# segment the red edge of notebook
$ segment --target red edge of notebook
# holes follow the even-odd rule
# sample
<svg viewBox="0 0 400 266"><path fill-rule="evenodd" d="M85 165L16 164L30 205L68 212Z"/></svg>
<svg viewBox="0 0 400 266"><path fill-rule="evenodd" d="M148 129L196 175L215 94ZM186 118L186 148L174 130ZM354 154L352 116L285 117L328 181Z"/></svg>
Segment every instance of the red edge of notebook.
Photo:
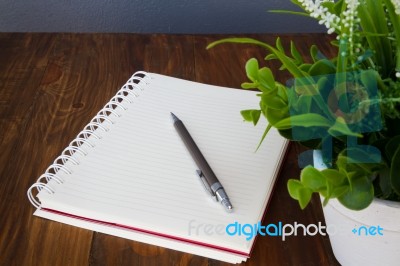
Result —
<svg viewBox="0 0 400 266"><path fill-rule="evenodd" d="M174 240L182 242L219 250L243 256L250 258L251 255L254 249L256 238L257 240L258 235L257 234L254 241L249 253L247 253L227 248L198 241L191 240L166 234L148 230L130 226L98 220L76 215L63 212L47 208L41 208L42 211L46 211L51 213L76 219L109 226L124 229L130 230L143 233ZM289 143L287 143L285 148L284 155L281 160L278 173L276 178L266 207L262 216L262 221L264 220L274 191L276 187L277 178L278 178L281 172L282 167L281 167L289 149Z"/></svg>
<svg viewBox="0 0 400 266"><path fill-rule="evenodd" d="M120 224L99 220L89 218L72 214L59 211L47 208L41 208L42 212L43 211L49 212L58 215L65 216L71 218L80 220L104 225L114 227L121 229L125 229L138 232L152 235L164 238L171 239L182 242L219 250L243 256L249 258L249 254L247 253L231 249L198 241L191 240L184 238L179 237L166 234L148 230L136 227Z"/></svg>

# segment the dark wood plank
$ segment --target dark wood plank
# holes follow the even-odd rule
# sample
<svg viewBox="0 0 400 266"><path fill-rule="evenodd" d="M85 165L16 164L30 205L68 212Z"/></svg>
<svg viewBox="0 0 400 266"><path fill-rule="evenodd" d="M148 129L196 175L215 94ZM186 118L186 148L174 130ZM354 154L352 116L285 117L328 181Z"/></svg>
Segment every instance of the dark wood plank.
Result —
<svg viewBox="0 0 400 266"><path fill-rule="evenodd" d="M144 45L140 45L142 49L141 53L144 53L145 59L143 69L151 72L158 73L184 79L193 80L194 76L194 64L193 37L186 35L171 35L159 34L157 35L152 35L149 42Z"/></svg>
<svg viewBox="0 0 400 266"><path fill-rule="evenodd" d="M31 174L37 175L37 163L32 163L32 159L45 158L46 145L34 145L42 142L42 134L46 132L45 127L42 131L38 127L43 117L39 115L37 121L33 117L38 114L35 105L41 94L40 85L46 70L53 47L57 42L57 36L45 34L6 34L1 36L0 46L1 72L1 100L0 141L1 145L0 166L1 177L0 182L0 193L2 198L0 224L1 231L0 238L0 264L17 265L28 264L32 261L39 262L46 262L45 257L37 257L42 255L39 248L45 243L49 248L56 239L50 235L45 235L39 220L33 220L31 215L33 210L26 198L26 190L33 181ZM79 257L77 251L72 249L67 252L73 253L74 260ZM48 238L53 241L40 242ZM59 253L66 254L59 249ZM38 238L39 242L33 241Z"/></svg>
<svg viewBox="0 0 400 266"><path fill-rule="evenodd" d="M55 41L55 36L38 34L34 35L26 34L1 34L0 37L0 132L0 144L2 148L0 155L0 173L4 171L5 163L9 157L14 143L22 126L31 112L31 108L38 94L37 89L44 74L48 60L48 56ZM6 180L0 180L1 183Z"/></svg>
<svg viewBox="0 0 400 266"><path fill-rule="evenodd" d="M20 264L24 264L29 257L22 255L26 252L23 247L31 245L40 245L41 249L36 249L35 255L39 262L45 262L51 264L67 264L72 261L76 264L83 264L88 262L92 236L92 232L73 227L30 217L33 209L26 199L26 191L28 187L46 168L61 151L116 91L128 74L129 69L119 61L111 60L114 51L125 52L118 48L119 42L115 38L110 40L105 36L98 38L94 35L65 35L58 35L54 47L50 47L50 53L46 70L36 90L38 91L25 123L19 132L19 137L14 141L13 152L19 155L9 158L2 174L5 178L1 179L7 183L2 187L4 195L8 195L8 201L19 205L23 215L22 223L15 223L19 215L17 211L11 213L17 217L9 216L3 216L2 221L3 228L12 227L11 234L19 233L21 240L12 243L22 248L13 248L11 252L6 253L9 258L3 257L6 261L11 260L22 260ZM125 58L120 53L117 58ZM21 82L30 83L28 79ZM14 100L16 104L21 100ZM58 253L66 255L61 257ZM30 159L35 158L35 163Z"/></svg>

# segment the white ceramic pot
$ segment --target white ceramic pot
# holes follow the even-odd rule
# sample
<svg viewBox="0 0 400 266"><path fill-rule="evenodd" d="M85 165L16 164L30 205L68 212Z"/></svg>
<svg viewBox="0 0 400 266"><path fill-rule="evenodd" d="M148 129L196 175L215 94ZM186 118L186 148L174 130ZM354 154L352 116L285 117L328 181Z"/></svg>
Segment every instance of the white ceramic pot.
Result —
<svg viewBox="0 0 400 266"><path fill-rule="evenodd" d="M323 209L327 227L335 233L329 235L330 240L335 257L343 266L352 265L396 265L400 265L400 203L382 200L378 199L374 199L370 206L363 210L359 211L352 211L343 207L336 199L330 201Z"/></svg>
<svg viewBox="0 0 400 266"><path fill-rule="evenodd" d="M354 265L369 265L374 266L379 265L392 266L396 266L400 265L400 202L382 200L375 198L371 204L366 209L359 211L350 210L341 205L339 201L335 199L330 200L323 210L331 244L335 257L343 266ZM314 167L321 169L326 168L322 160L322 156L320 152L315 150L313 153Z"/></svg>

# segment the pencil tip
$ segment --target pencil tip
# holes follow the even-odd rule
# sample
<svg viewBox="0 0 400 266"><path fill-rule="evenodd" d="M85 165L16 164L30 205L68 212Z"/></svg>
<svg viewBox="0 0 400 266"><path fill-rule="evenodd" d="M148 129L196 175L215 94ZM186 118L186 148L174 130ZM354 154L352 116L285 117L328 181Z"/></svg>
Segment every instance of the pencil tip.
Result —
<svg viewBox="0 0 400 266"><path fill-rule="evenodd" d="M179 121L179 119L176 115L171 112L170 112L173 122Z"/></svg>

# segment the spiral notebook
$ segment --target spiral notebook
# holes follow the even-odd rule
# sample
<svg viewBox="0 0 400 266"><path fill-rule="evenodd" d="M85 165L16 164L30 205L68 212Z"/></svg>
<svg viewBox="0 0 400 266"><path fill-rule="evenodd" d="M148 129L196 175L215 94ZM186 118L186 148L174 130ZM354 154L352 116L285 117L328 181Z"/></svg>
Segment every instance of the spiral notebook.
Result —
<svg viewBox="0 0 400 266"><path fill-rule="evenodd" d="M255 239L232 229L228 235L226 229L229 224L257 224L263 216L288 142L272 129L261 147L255 151L265 128L262 121L257 127L243 121L239 110L258 108L259 100L256 92L213 86L152 73L137 72L127 82L70 143L29 189L27 193L30 201L37 208L34 215L56 221L120 237L233 263L238 263L247 259L250 255ZM196 165L173 126L169 112L176 114L183 122L227 192L235 209L233 213L228 213L205 192L196 173Z"/></svg>

